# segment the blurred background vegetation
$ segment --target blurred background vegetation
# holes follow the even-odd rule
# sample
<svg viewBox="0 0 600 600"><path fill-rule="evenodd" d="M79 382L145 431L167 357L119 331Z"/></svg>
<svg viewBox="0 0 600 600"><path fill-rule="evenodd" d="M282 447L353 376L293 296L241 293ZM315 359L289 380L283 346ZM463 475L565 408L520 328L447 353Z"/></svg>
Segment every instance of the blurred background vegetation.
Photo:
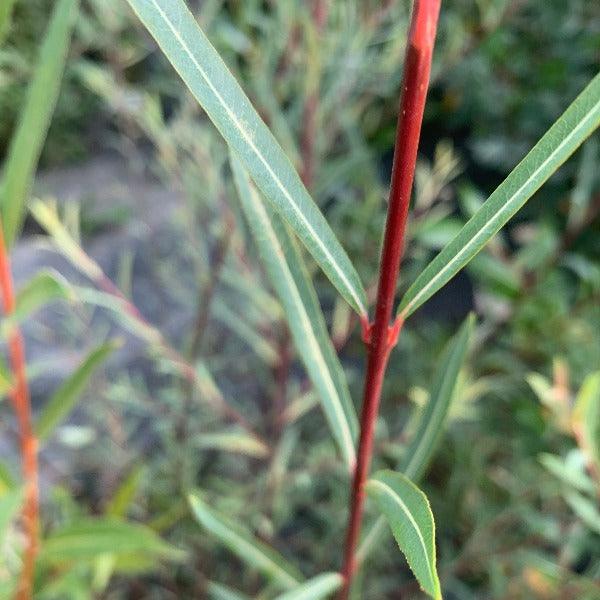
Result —
<svg viewBox="0 0 600 600"><path fill-rule="evenodd" d="M146 524L187 555L174 561L137 557L116 562L75 560L54 572L53 584L40 588L39 598L228 598L216 582L256 598L272 598L270 586L198 527L188 514L183 492L200 486L215 507L272 544L309 575L339 567L349 485L316 400L293 353L280 308L261 269L234 198L224 143L122 0L85 0L80 10L58 106L45 144L36 192L71 235L140 310L145 326L103 305L98 294L91 303L57 303L37 313L25 327L35 407L40 405L92 346L119 335L125 341L41 456L44 530L50 532L66 522L111 511ZM409 321L391 360L377 433L377 466L395 466L411 430L411 409L423 404L442 347L470 309L478 314L477 340L458 386L447 433L423 482L437 520L439 567L446 599L600 598L600 482L586 464L575 407L587 388L599 394L600 340L600 140L593 136L477 259ZM301 165L305 103L319 89L312 192L372 294L383 226L409 8L408 0L334 0L324 32L317 32L306 3L296 0L195 0L188 4L298 169ZM405 290L421 269L454 234L596 73L600 65L600 4L587 0L453 0L443 3L401 287ZM12 25L0 53L0 155L5 155L53 1L16 2ZM74 257L62 259L43 222L30 217L12 258L15 277L20 282L39 269L53 267L90 299L95 291ZM314 280L358 406L365 356L358 328L347 308L315 268ZM357 598L421 597L390 535L370 555ZM14 424L6 402L0 407L3 478L18 474ZM261 442L232 424L222 410L223 399L247 418ZM172 361L174 348L196 369L196 387L187 383ZM0 574L15 568L14 548L4 541Z"/></svg>

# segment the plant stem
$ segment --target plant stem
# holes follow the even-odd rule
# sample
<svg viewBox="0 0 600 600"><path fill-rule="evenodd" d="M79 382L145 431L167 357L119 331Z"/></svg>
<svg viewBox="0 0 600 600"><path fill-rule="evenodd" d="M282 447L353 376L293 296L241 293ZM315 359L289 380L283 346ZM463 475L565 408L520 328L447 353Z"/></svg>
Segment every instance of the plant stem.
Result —
<svg viewBox="0 0 600 600"><path fill-rule="evenodd" d="M92 269L82 270L100 290L118 299L122 304L123 310L139 324L141 330L147 332L147 336L140 337L149 344L153 343L149 340L154 340L154 348L163 356L170 361L180 375L194 385L198 385L199 381L195 366L182 353L175 349L157 328L144 318L137 306L126 296L104 272L97 262L78 245L77 250ZM225 417L234 421L256 438L263 441L242 414L223 400L219 409Z"/></svg>
<svg viewBox="0 0 600 600"><path fill-rule="evenodd" d="M23 510L23 524L27 540L22 569L16 594L16 600L29 600L32 596L32 592L35 563L38 547L39 521L39 496L37 451L38 443L32 425L30 398L26 375L26 363L23 337L18 327L14 326L8 336L8 345L11 368L14 379L10 395L19 426L23 478L26 486L25 502ZM4 314L8 316L15 311L15 299L10 264L5 244L2 223L0 223L0 284Z"/></svg>
<svg viewBox="0 0 600 600"><path fill-rule="evenodd" d="M364 337L368 347L367 369L361 418L361 428L356 467L352 486L350 514L344 556L343 574L345 582L339 596L340 600L348 599L356 564L355 554L361 527L365 498L364 487L371 464L374 433L385 372L390 352L395 345L403 322L398 320L390 327L390 323L403 248L419 140L431 67L433 49L441 0L415 0L406 54L391 180L390 197L382 251L374 323L370 324L363 322Z"/></svg>
<svg viewBox="0 0 600 600"><path fill-rule="evenodd" d="M211 276L209 280L202 290L199 298L192 340L188 354L189 360L192 364L199 358L202 345L203 337L208 325L212 305L216 291L230 246L235 227L235 217L222 198L222 205L221 217L224 223L224 230L217 242L211 261Z"/></svg>
<svg viewBox="0 0 600 600"><path fill-rule="evenodd" d="M302 163L301 178L305 186L310 190L314 182L315 166L315 147L317 131L317 117L319 106L319 92L320 64L314 68L314 81L311 82L311 89L305 104L302 123L303 127L301 143ZM317 36L321 36L327 21L329 7L328 0L313 0L312 5L312 18ZM311 71L310 64L307 70Z"/></svg>

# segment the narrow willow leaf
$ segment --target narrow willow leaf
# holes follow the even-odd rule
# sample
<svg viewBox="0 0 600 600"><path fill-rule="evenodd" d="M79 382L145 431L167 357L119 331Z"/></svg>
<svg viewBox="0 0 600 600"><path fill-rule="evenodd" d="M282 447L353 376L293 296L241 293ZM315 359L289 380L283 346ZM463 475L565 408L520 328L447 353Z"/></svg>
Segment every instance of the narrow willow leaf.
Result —
<svg viewBox="0 0 600 600"><path fill-rule="evenodd" d="M424 591L436 600L441 600L441 590L436 567L435 536L435 524L428 500L424 493L402 474L391 471L378 471L366 484L367 491L387 520L395 538L409 565Z"/></svg>
<svg viewBox="0 0 600 600"><path fill-rule="evenodd" d="M295 589L277 596L275 600L322 600L331 596L331 594L340 588L343 582L343 577L338 573L324 573L313 578L299 586Z"/></svg>
<svg viewBox="0 0 600 600"><path fill-rule="evenodd" d="M232 153L231 162L235 182L243 211L248 221L267 273L280 299L295 344L315 388L318 392L329 426L346 462L351 469L355 462L355 442L358 426L356 417L342 369L329 338L325 322L313 287L299 252L282 221L274 214L270 214L240 161Z"/></svg>
<svg viewBox="0 0 600 600"><path fill-rule="evenodd" d="M398 310L403 319L409 316L462 269L509 220L600 124L600 74L598 74L547 132L535 146L465 225L452 241L444 248L419 276L403 297Z"/></svg>
<svg viewBox="0 0 600 600"><path fill-rule="evenodd" d="M167 57L230 146L235 150L265 196L300 238L331 281L354 309L361 315L366 315L366 295L354 267L280 146L254 109L241 88L203 32L182 0L127 0L155 39Z"/></svg>
<svg viewBox="0 0 600 600"><path fill-rule="evenodd" d="M150 344L160 345L163 339L161 333L154 327L130 313L127 302L111 293L102 292L95 289L82 286L73 286L77 300L93 306L101 307L112 312L117 322L125 329Z"/></svg>
<svg viewBox="0 0 600 600"><path fill-rule="evenodd" d="M40 441L45 441L58 425L62 422L75 406L93 373L120 344L116 342L109 342L98 347L89 353L76 370L59 388L52 396L42 411L36 425L36 432Z"/></svg>
<svg viewBox="0 0 600 600"><path fill-rule="evenodd" d="M57 247L67 260L68 260L79 270L93 281L97 281L102 278L103 273L98 264L91 259L74 239L60 220L55 202L44 202L38 199L31 200L29 208L31 214L37 222L52 238Z"/></svg>
<svg viewBox="0 0 600 600"><path fill-rule="evenodd" d="M589 494L595 493L596 487L593 480L584 472L583 464L580 470L574 465L568 463L558 456L547 453L542 453L539 457L540 463L553 475L559 479L568 486Z"/></svg>
<svg viewBox="0 0 600 600"><path fill-rule="evenodd" d="M573 491L565 492L565 499L571 508L575 513L588 528L598 534L600 534L600 512L597 507L597 502L578 493Z"/></svg>
<svg viewBox="0 0 600 600"><path fill-rule="evenodd" d="M281 556L273 550L255 538L240 526L229 521L212 509L196 494L191 494L188 499L194 516L204 528L216 537L244 562L260 571L283 589L292 589L298 585L303 578L301 574Z"/></svg>
<svg viewBox="0 0 600 600"><path fill-rule="evenodd" d="M75 296L67 281L65 280L57 273L49 271L43 271L38 273L25 284L18 292L16 298L16 304L14 312L3 319L0 329L0 336L5 337L12 326L22 322L31 314L48 303L57 300L73 300Z"/></svg>
<svg viewBox="0 0 600 600"><path fill-rule="evenodd" d="M57 0L45 37L40 48L38 62L29 87L26 100L16 131L9 146L0 193L0 203L4 224L6 243L10 248L20 230L34 176L58 96L72 31L77 12L78 0Z"/></svg>
<svg viewBox="0 0 600 600"><path fill-rule="evenodd" d="M207 585L207 589L209 600L250 600L249 597L242 594L228 587L218 583L210 581Z"/></svg>
<svg viewBox="0 0 600 600"><path fill-rule="evenodd" d="M400 469L408 478L418 482L429 463L438 446L444 427L455 389L458 375L466 355L475 320L475 315L471 314L465 321L458 332L448 344L440 360L432 386L428 404L423 411L411 442L406 451L405 458Z"/></svg>
<svg viewBox="0 0 600 600"><path fill-rule="evenodd" d="M137 464L131 470L117 490L106 507L105 515L115 518L125 518L131 505L148 470L144 464Z"/></svg>
<svg viewBox="0 0 600 600"><path fill-rule="evenodd" d="M600 468L600 370L587 376L582 385L576 397L573 418L575 427L581 432L581 436L584 446L584 452L588 454L589 460L593 461L598 468Z"/></svg>
<svg viewBox="0 0 600 600"><path fill-rule="evenodd" d="M199 449L207 449L223 451L255 458L265 458L269 453L269 449L265 443L255 437L250 435L242 430L232 431L199 434L193 441L194 446Z"/></svg>
<svg viewBox="0 0 600 600"><path fill-rule="evenodd" d="M125 554L156 555L175 560L183 558L183 553L169 545L165 542L150 529L144 525L124 522L119 520L101 519L94 519L90 518L64 527L48 536L41 544L40 561L53 564L75 560L91 560L109 554Z"/></svg>
<svg viewBox="0 0 600 600"><path fill-rule="evenodd" d="M16 314L23 313L28 314L36 310L45 304L56 299L74 299L74 294L67 281L58 273L54 271L41 271L29 280L23 287L19 289L16 298Z"/></svg>
<svg viewBox="0 0 600 600"><path fill-rule="evenodd" d="M7 531L13 519L17 514L23 503L24 498L24 494L23 490L19 488L9 490L0 497L0 545L4 543L4 539Z"/></svg>

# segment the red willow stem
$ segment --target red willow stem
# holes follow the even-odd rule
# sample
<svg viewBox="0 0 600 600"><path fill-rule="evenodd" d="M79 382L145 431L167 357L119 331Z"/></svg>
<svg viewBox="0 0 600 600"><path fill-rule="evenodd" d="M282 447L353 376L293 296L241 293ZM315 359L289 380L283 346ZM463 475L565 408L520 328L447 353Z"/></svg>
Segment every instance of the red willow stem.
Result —
<svg viewBox="0 0 600 600"><path fill-rule="evenodd" d="M344 584L339 596L340 600L347 600L356 566L355 554L361 527L365 498L364 487L370 467L373 447L373 438L384 377L390 353L396 342L403 323L398 319L390 326L396 288L403 248L421 128L430 74L433 49L441 0L415 0L407 47L393 162L390 196L382 251L374 323L362 323L368 349L367 368L361 418L361 429L356 466L352 485L350 514L345 549L343 570Z"/></svg>
<svg viewBox="0 0 600 600"><path fill-rule="evenodd" d="M12 373L14 380L10 395L19 426L23 476L26 486L25 502L22 515L27 541L19 583L16 594L16 600L29 600L32 596L33 579L38 545L39 519L39 496L37 451L38 443L32 425L30 398L26 376L26 364L23 338L18 326L13 326L8 337L8 347ZM10 316L15 310L15 299L10 264L5 244L2 224L0 221L0 286L2 294L3 309L6 316Z"/></svg>

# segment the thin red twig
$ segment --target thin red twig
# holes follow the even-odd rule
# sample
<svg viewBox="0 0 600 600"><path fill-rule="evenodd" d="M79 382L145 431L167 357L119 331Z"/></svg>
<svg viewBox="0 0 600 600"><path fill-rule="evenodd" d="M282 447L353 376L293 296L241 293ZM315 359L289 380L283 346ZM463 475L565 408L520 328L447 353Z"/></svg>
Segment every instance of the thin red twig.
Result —
<svg viewBox="0 0 600 600"><path fill-rule="evenodd" d="M15 598L19 600L28 600L32 597L33 579L38 546L39 524L39 495L37 450L38 444L32 424L30 398L26 375L26 363L23 338L19 329L16 325L11 330L8 339L8 348L13 380L10 396L17 419L19 428L23 478L26 486L25 501L22 514L24 528L27 541L23 561L23 565ZM2 224L0 221L0 284L4 314L8 317L15 311L15 299L10 264L5 244Z"/></svg>
<svg viewBox="0 0 600 600"><path fill-rule="evenodd" d="M347 600L356 566L355 554L360 533L365 499L364 488L370 467L373 447L373 437L385 372L390 352L395 345L403 323L399 320L390 325L400 264L403 252L407 219L427 90L429 82L433 49L441 0L415 0L406 56L391 181L390 198L381 257L378 291L373 325L363 322L363 330L368 349L367 370L364 390L360 439L351 495L351 505L342 573L345 581L339 596L340 600Z"/></svg>

